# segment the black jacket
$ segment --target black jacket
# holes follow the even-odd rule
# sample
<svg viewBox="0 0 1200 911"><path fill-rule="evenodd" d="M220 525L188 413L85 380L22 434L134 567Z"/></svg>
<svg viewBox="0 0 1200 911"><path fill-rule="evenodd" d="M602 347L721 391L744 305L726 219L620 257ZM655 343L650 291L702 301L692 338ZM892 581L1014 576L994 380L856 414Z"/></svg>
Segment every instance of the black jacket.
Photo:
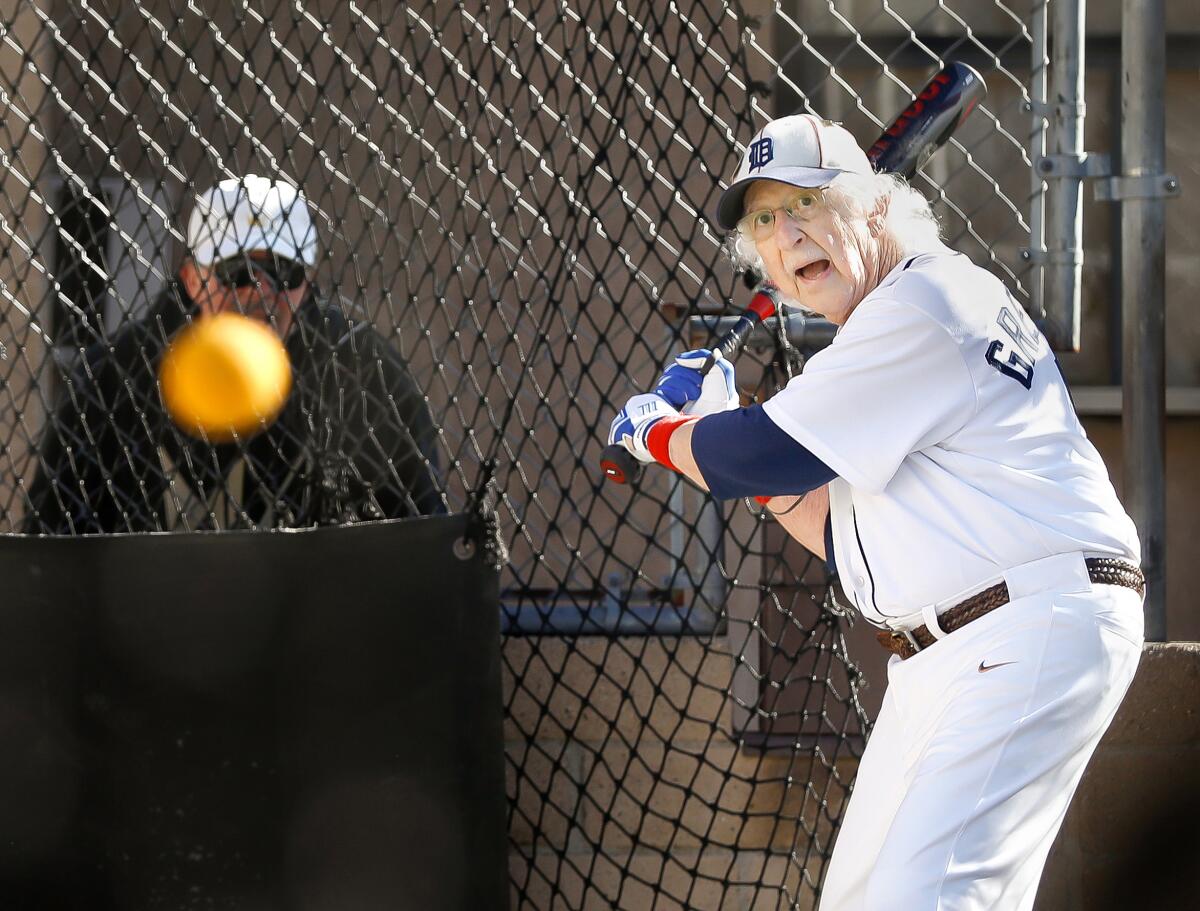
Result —
<svg viewBox="0 0 1200 911"><path fill-rule="evenodd" d="M157 385L158 365L169 340L196 308L181 288L173 284L161 295L145 318L123 326L108 342L88 348L64 385L38 450L38 470L31 484L23 531L36 534L81 534L207 528L297 527L444 512L437 472L436 432L424 397L398 353L369 324L351 319L339 307L321 303L311 294L299 310L285 343L295 372L292 392L278 419L266 430L240 443L213 445L186 436L165 413Z"/></svg>

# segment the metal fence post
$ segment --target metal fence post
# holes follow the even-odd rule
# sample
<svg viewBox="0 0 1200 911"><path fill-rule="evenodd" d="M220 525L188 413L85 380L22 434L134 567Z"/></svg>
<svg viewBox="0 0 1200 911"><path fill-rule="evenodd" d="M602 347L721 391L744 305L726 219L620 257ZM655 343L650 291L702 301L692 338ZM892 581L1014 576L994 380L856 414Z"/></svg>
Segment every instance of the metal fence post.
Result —
<svg viewBox="0 0 1200 911"><path fill-rule="evenodd" d="M1145 608L1147 640L1162 641L1166 639L1165 536L1165 332L1165 224L1164 195L1152 192L1132 192L1122 197L1123 423L1124 478L1126 502L1139 530L1147 588ZM1163 0L1123 0L1122 73L1122 159L1125 182L1161 178L1165 167L1165 12Z"/></svg>
<svg viewBox="0 0 1200 911"><path fill-rule="evenodd" d="M1050 183L1048 205L1050 248L1046 254L1045 304L1052 345L1058 351L1078 351L1080 344L1080 307L1082 259L1082 182L1085 175L1081 169L1071 169ZM1086 157L1083 140L1084 109L1085 17L1087 0L1056 0L1051 6L1054 51L1052 58L1052 151L1056 162L1082 162ZM1043 176L1052 176L1043 158Z"/></svg>
<svg viewBox="0 0 1200 911"><path fill-rule="evenodd" d="M1031 40L1031 65L1028 108L1032 116L1029 147L1035 166L1031 170L1030 206L1029 210L1030 242L1025 255L1032 265L1029 271L1030 313L1042 325L1048 329L1045 278L1047 183L1035 164L1046 156L1049 131L1047 98L1049 81L1048 0L1041 0L1031 12L1030 24Z"/></svg>

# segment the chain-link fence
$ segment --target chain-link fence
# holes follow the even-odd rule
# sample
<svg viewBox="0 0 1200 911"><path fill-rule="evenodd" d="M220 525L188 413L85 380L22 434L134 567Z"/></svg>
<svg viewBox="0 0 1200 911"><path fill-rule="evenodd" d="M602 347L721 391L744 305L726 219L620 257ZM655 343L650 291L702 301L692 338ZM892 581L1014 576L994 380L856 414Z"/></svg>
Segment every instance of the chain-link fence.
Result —
<svg viewBox="0 0 1200 911"><path fill-rule="evenodd" d="M982 71L990 90L983 106L913 183L935 200L951 243L1002 277L1023 301L1035 292L1025 250L1040 246L1041 186L1030 177L1030 152L1043 140L1030 113L1044 79L1044 8L978 2L594 2L456 3L7 0L0 4L0 102L3 106L0 295L0 531L63 534L290 527L463 509L494 457L500 519L511 557L503 578L513 906L522 907L808 907L814 900L867 724L843 616L830 596L824 568L747 504L723 509L664 472L650 472L636 491L602 484L596 461L609 420L626 396L649 385L672 353L711 340L696 317L741 308L749 294L726 260L710 214L743 144L767 117L806 109L843 122L867 145L944 59L962 59ZM200 311L183 278L192 256L185 225L197 191L250 173L291 182L307 195L321 249L285 339L297 380L282 417L264 431L224 445L188 437L163 413L156 367L171 337ZM744 394L762 399L804 361L782 323L738 364Z"/></svg>

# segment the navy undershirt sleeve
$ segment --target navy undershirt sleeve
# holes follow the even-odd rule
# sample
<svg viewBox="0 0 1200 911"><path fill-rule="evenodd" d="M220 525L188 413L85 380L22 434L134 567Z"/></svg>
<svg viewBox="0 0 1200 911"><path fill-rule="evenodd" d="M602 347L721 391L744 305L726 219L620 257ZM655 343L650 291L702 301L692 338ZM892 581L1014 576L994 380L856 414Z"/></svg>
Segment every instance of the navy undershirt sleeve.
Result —
<svg viewBox="0 0 1200 911"><path fill-rule="evenodd" d="M825 563L827 571L831 576L837 576L837 567L835 561L831 513L827 514L824 532L825 556Z"/></svg>
<svg viewBox="0 0 1200 911"><path fill-rule="evenodd" d="M836 473L812 453L775 424L758 405L703 417L696 423L692 438L692 455L712 495L720 500L756 496L799 495L820 487L836 477Z"/></svg>

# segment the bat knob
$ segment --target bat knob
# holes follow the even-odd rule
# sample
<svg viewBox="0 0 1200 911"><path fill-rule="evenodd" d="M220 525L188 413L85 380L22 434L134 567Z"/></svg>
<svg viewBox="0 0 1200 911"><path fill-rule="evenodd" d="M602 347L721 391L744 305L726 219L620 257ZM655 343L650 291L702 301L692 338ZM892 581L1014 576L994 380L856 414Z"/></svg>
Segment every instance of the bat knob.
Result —
<svg viewBox="0 0 1200 911"><path fill-rule="evenodd" d="M615 483L624 485L637 482L640 478L642 471L642 464L620 444L610 444L605 447L601 453L600 464L606 478Z"/></svg>

